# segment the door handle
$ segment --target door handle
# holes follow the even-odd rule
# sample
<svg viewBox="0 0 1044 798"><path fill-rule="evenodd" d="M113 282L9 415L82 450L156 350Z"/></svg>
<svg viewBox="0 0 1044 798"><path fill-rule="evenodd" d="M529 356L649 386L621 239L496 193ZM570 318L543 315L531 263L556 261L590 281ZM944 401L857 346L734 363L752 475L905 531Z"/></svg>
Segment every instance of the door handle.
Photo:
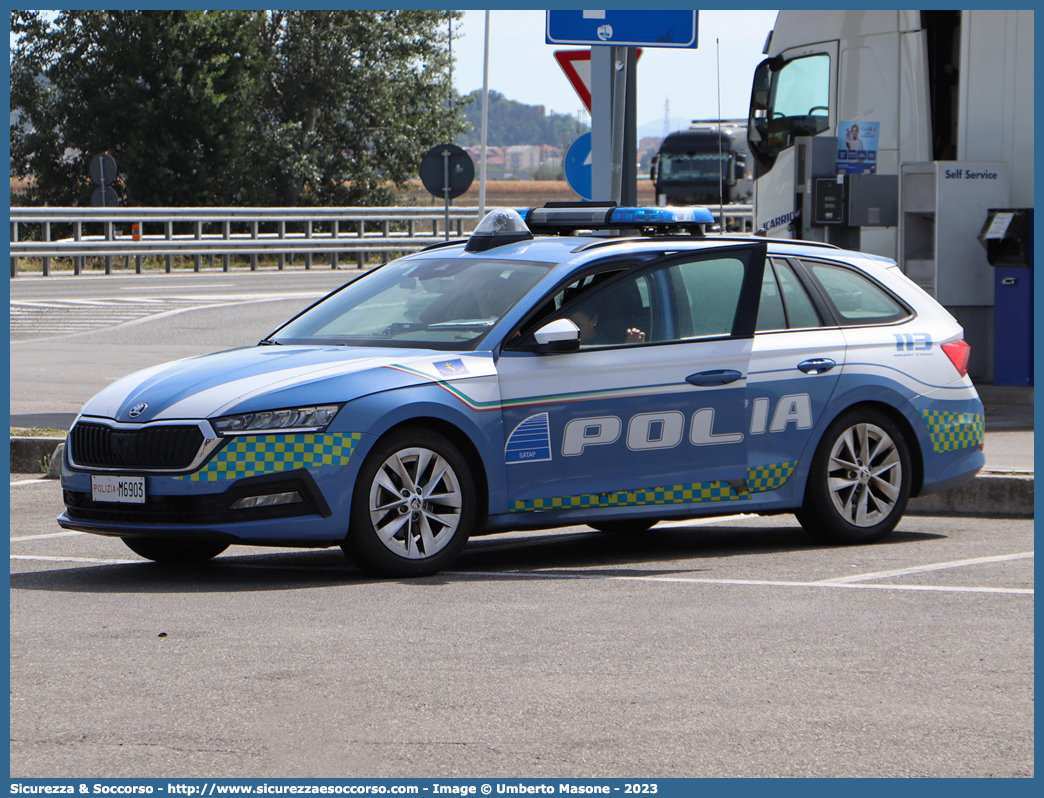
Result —
<svg viewBox="0 0 1044 798"><path fill-rule="evenodd" d="M728 384L742 378L742 373L738 371L730 369L721 369L701 372L689 376L685 379L690 384L701 387L708 387Z"/></svg>
<svg viewBox="0 0 1044 798"><path fill-rule="evenodd" d="M834 360L827 358L813 358L798 364L797 368L807 374L814 375L824 373L832 369L836 364Z"/></svg>

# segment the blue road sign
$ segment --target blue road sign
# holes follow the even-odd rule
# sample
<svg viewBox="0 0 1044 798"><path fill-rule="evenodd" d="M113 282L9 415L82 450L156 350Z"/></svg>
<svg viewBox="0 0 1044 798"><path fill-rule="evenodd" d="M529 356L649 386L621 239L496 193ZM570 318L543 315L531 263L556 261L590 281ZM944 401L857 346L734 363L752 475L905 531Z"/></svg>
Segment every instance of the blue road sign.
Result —
<svg viewBox="0 0 1044 798"><path fill-rule="evenodd" d="M621 11L549 10L546 14L546 43L551 44L697 48L698 11L684 10Z"/></svg>
<svg viewBox="0 0 1044 798"><path fill-rule="evenodd" d="M592 200L592 152L591 133L587 132L578 137L568 148L564 161L564 171L567 182L571 189L584 199Z"/></svg>

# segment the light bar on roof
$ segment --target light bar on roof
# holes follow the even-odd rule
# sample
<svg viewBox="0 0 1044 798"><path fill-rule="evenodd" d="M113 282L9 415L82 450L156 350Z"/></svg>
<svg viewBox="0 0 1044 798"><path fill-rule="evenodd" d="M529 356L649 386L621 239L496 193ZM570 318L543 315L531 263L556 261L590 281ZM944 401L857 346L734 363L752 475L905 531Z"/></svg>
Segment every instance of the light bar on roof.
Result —
<svg viewBox="0 0 1044 798"><path fill-rule="evenodd" d="M702 224L713 223L713 216L706 208L700 207L673 208L663 207L639 207L627 208L623 207L613 209L609 216L609 222L614 225L637 226L655 226L664 225L669 226L681 224Z"/></svg>
<svg viewBox="0 0 1044 798"><path fill-rule="evenodd" d="M560 233L582 230L637 228L655 233L682 231L702 233L701 225L714 223L713 217L708 209L701 207L617 207L604 203L587 206L578 203L572 206L517 209L531 231L542 233Z"/></svg>

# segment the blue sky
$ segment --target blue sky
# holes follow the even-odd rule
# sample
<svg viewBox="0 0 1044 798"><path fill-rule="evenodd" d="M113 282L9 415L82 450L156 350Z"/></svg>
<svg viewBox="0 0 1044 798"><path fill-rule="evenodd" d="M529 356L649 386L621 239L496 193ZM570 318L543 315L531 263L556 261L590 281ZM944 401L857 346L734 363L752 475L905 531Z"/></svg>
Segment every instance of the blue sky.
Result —
<svg viewBox="0 0 1044 798"><path fill-rule="evenodd" d="M669 99L671 117L682 127L694 118L717 118L717 66L716 39L720 40L721 110L722 118L746 118L754 68L764 57L761 51L778 12L764 11L699 11L699 47L694 50L646 48L638 67L638 125L649 125L661 132L666 103ZM545 10L492 10L491 14L489 86L513 100L533 105L544 105L548 111L575 114L584 107L551 54L557 49L571 49L544 44ZM482 87L484 11L466 11L458 32L464 35L453 43L455 59L454 84L463 94Z"/></svg>

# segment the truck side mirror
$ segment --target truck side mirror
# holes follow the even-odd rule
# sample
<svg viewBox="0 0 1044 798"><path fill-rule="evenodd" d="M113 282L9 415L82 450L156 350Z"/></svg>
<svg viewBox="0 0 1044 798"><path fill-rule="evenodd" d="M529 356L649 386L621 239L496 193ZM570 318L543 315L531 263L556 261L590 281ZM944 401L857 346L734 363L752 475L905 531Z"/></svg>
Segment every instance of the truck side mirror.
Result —
<svg viewBox="0 0 1044 798"><path fill-rule="evenodd" d="M650 171L649 176L651 180L655 181L657 178L657 168L659 160L659 154L652 156L650 163Z"/></svg>
<svg viewBox="0 0 1044 798"><path fill-rule="evenodd" d="M745 179L746 173L746 156L743 154L738 154L734 157L736 158L734 170L734 178L737 180L741 180Z"/></svg>
<svg viewBox="0 0 1044 798"><path fill-rule="evenodd" d="M771 81L771 72L774 67L775 59L768 59L759 64L755 72L748 119L747 137L750 150L757 161L766 166L774 159L767 146Z"/></svg>

